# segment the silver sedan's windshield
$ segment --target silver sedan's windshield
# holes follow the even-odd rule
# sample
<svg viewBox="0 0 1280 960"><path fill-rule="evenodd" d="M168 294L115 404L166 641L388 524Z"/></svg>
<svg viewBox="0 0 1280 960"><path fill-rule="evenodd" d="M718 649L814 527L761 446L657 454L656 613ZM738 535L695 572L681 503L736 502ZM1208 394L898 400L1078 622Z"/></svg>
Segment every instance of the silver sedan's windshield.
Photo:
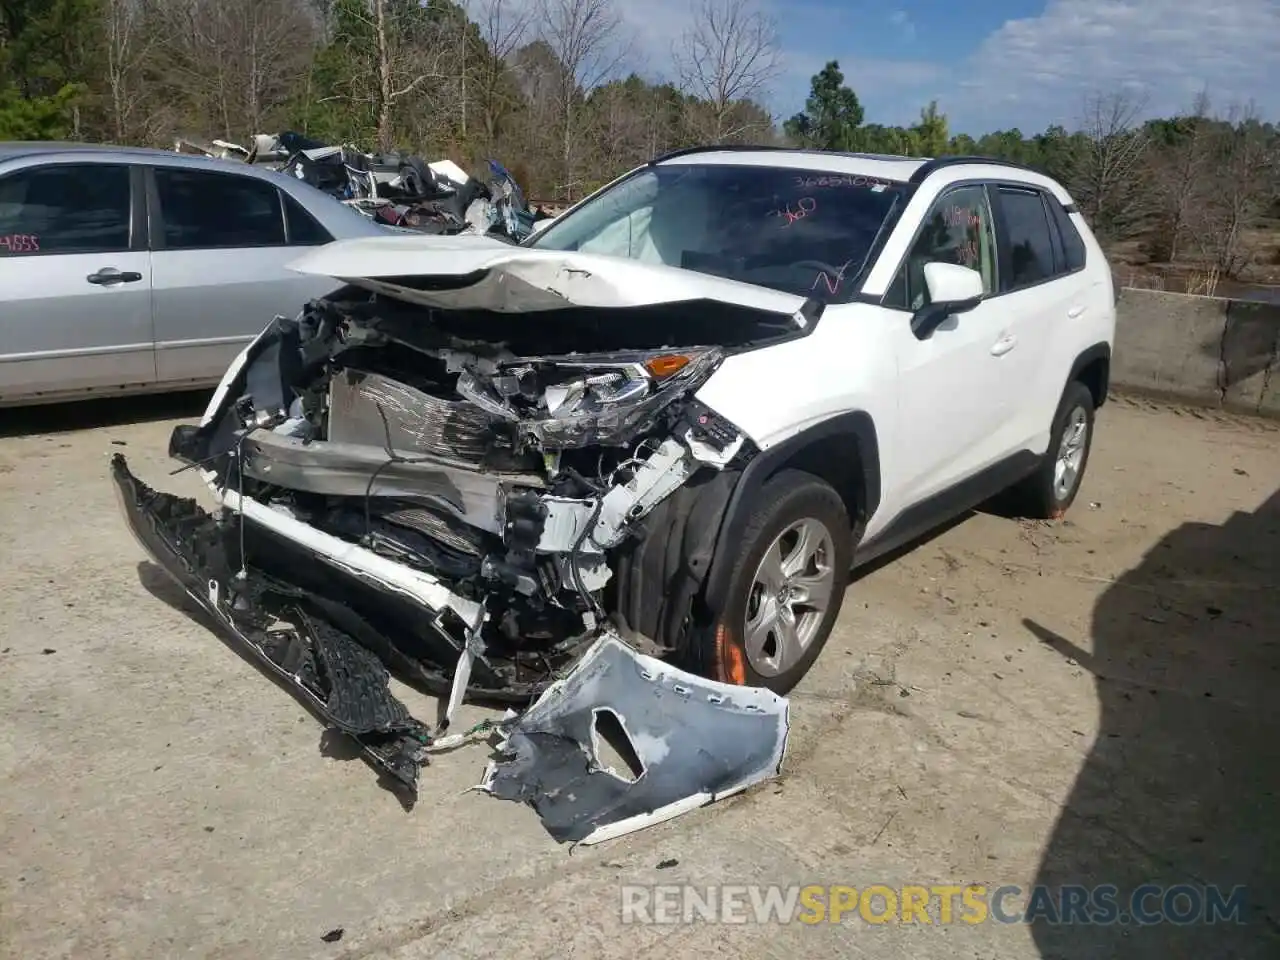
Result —
<svg viewBox="0 0 1280 960"><path fill-rule="evenodd" d="M902 184L872 177L772 166L717 164L670 164L646 168L609 189L536 235L528 244L537 248L602 254L679 267L834 302L848 300L855 292L853 281L901 192Z"/></svg>

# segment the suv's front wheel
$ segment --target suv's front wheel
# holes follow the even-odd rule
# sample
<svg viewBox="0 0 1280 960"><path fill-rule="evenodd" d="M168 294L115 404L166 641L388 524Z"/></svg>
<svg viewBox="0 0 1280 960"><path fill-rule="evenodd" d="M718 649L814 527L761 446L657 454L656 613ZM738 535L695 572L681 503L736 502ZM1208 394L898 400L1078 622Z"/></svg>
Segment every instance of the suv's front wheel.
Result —
<svg viewBox="0 0 1280 960"><path fill-rule="evenodd" d="M717 679L767 688L784 695L805 675L826 643L840 610L850 567L851 529L844 503L838 493L820 478L798 470L782 470L763 486L740 543L719 547L739 552L731 574L725 610L720 610L706 642L715 645L710 657Z"/></svg>

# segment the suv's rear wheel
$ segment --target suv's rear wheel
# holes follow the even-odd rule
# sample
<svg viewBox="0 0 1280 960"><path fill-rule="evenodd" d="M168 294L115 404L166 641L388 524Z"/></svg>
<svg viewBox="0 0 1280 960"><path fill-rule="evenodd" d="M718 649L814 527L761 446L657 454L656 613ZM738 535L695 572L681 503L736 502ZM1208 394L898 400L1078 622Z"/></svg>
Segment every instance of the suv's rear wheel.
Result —
<svg viewBox="0 0 1280 960"><path fill-rule="evenodd" d="M1062 517L1075 499L1086 470L1093 435L1094 407L1092 394L1084 384L1074 381L1066 387L1055 416L1048 448L1037 470L1014 489L1019 511L1027 516L1043 519L1056 519Z"/></svg>
<svg viewBox="0 0 1280 960"><path fill-rule="evenodd" d="M726 606L718 615L707 641L715 646L709 658L719 679L787 692L805 675L826 643L841 608L850 562L851 541L848 515L838 492L818 477L798 470L784 470L765 483L740 543L720 546L739 552L731 576Z"/></svg>

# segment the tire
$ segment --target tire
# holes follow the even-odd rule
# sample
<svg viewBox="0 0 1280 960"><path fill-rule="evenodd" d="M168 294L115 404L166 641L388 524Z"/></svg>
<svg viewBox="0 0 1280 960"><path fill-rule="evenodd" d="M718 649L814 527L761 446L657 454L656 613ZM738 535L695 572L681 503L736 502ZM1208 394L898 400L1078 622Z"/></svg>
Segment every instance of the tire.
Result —
<svg viewBox="0 0 1280 960"><path fill-rule="evenodd" d="M1073 503L1086 472L1094 430L1094 404L1092 394L1084 384L1074 381L1067 385L1054 418L1049 445L1037 469L1013 489L1018 512L1032 519L1061 519ZM1074 468L1064 459L1069 448L1075 455ZM1082 423L1083 436L1067 445L1063 440L1077 435ZM1058 471L1061 463L1064 468L1063 472Z"/></svg>
<svg viewBox="0 0 1280 960"><path fill-rule="evenodd" d="M711 666L706 672L720 681L767 688L785 695L806 674L825 645L841 609L851 561L852 543L848 515L840 495L819 477L797 470L782 470L763 485L740 542L719 546L739 555L731 574L725 608L714 615L711 629L700 634L698 660ZM808 534L807 548L800 567L799 531L803 528ZM806 590L815 598L825 592L826 600L821 605L803 600ZM776 566L764 566L767 552L782 561ZM784 606L792 612L792 617L778 616Z"/></svg>

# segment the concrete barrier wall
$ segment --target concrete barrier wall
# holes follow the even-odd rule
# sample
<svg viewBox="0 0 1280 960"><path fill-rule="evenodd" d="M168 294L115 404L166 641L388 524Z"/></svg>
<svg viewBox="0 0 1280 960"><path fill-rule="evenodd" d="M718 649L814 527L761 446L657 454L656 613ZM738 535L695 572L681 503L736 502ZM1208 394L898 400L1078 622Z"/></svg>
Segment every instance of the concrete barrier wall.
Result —
<svg viewBox="0 0 1280 960"><path fill-rule="evenodd" d="M1241 411L1280 416L1280 305L1129 288L1122 289L1118 303L1116 339L1110 379L1115 388L1136 390Z"/></svg>

